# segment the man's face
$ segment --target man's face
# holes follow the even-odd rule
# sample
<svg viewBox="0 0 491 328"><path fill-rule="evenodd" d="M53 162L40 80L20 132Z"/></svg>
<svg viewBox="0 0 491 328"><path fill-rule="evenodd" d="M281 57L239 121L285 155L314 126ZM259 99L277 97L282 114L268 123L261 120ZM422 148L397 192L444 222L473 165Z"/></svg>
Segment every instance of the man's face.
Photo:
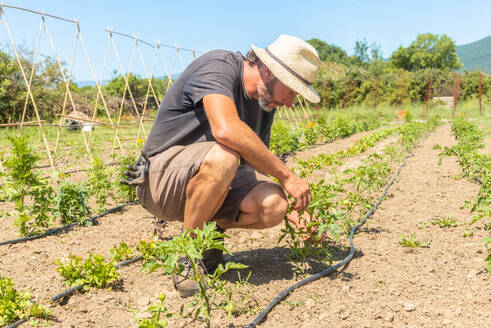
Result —
<svg viewBox="0 0 491 328"><path fill-rule="evenodd" d="M258 101L261 108L265 111L270 112L274 108L278 107L283 106L291 107L295 98L297 94L296 92L286 86L280 81L277 78L273 77L265 83L262 83L258 88L258 94L259 96Z"/></svg>

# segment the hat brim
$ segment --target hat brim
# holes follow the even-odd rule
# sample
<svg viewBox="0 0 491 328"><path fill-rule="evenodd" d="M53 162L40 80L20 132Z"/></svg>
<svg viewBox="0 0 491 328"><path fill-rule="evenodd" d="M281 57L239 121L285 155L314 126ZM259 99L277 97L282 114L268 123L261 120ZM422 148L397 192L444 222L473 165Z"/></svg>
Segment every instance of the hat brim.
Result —
<svg viewBox="0 0 491 328"><path fill-rule="evenodd" d="M256 55L271 71L275 77L279 79L282 83L302 96L309 101L313 103L317 103L320 101L320 97L316 91L312 86L307 84L289 72L274 59L266 53L267 52L263 49L251 44L252 49Z"/></svg>

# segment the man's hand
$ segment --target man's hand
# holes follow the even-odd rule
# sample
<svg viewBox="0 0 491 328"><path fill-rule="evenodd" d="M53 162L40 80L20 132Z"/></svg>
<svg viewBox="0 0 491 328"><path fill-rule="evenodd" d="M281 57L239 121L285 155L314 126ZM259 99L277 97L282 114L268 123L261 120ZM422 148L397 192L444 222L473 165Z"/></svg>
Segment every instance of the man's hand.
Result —
<svg viewBox="0 0 491 328"><path fill-rule="evenodd" d="M287 193L295 199L295 205L293 206L293 210L302 210L307 208L312 199L312 195L310 191L310 188L306 181L295 175L292 173L283 181L279 181Z"/></svg>
<svg viewBox="0 0 491 328"><path fill-rule="evenodd" d="M143 184L145 181L149 166L149 160L141 156L140 156L135 165L128 165L125 173L128 178L127 180L121 180L120 182L127 185L132 186L137 186Z"/></svg>

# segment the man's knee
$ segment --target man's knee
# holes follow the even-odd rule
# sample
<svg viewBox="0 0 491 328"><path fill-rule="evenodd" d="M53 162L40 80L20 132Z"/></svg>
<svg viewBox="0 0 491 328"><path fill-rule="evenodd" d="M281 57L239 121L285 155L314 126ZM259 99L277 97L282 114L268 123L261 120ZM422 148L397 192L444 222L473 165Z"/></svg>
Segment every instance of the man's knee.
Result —
<svg viewBox="0 0 491 328"><path fill-rule="evenodd" d="M286 198L282 189L278 186L275 191L264 199L262 205L263 219L265 226L269 227L273 227L281 223L284 217L287 213L288 207L288 202Z"/></svg>
<svg viewBox="0 0 491 328"><path fill-rule="evenodd" d="M227 147L220 144L215 144L208 152L203 159L200 167L200 171L207 171L207 173L211 174L215 173L221 177L229 177L231 180L235 175L239 165L239 160L240 156L234 151Z"/></svg>

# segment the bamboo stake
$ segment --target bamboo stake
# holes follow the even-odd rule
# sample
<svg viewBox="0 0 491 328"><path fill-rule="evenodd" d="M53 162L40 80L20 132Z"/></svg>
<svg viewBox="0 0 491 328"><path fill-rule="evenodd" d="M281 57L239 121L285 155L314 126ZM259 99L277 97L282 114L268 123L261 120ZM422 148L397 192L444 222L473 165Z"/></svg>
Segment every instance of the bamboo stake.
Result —
<svg viewBox="0 0 491 328"><path fill-rule="evenodd" d="M21 71L22 76L27 87L27 90L33 104L34 109L36 116L38 122L39 120L39 127L41 130L43 140L50 163L51 167L54 168L54 164L49 147L47 140L41 121L40 115L29 84L23 67L20 60L11 32L8 26L7 21L2 8L0 6L0 14L2 18L2 21L4 24L7 32L18 64Z"/></svg>
<svg viewBox="0 0 491 328"><path fill-rule="evenodd" d="M63 68L55 47L53 41L49 32L46 24L44 22L44 28L48 37L49 42L51 46L55 56L57 64L60 70L60 73L62 77L64 82L65 82L66 92L70 101L73 110L76 110L76 106L69 86L70 80L66 78L64 72L63 73ZM90 149L90 148L87 142L87 139L81 128L81 132L86 149L90 159L92 159L92 155ZM77 26L77 30L76 39L78 38L79 33L78 24ZM71 74L71 70L70 73Z"/></svg>
<svg viewBox="0 0 491 328"><path fill-rule="evenodd" d="M31 121L27 122L13 123L4 123L0 124L0 127L5 127L26 126L34 126L41 122L45 122L45 120L40 120L42 121Z"/></svg>
<svg viewBox="0 0 491 328"><path fill-rule="evenodd" d="M75 39L74 37L74 42L71 60L69 73L68 77L68 81L72 80L71 79L76 50L79 32L78 26L77 24ZM59 127L58 125L57 133L57 137L56 139L54 152L56 153L57 151L60 137L62 124L62 118L60 118ZM66 104L67 102L68 92L65 92L65 95L62 110L62 114L65 114Z"/></svg>
<svg viewBox="0 0 491 328"><path fill-rule="evenodd" d="M42 20L43 20L40 25L40 29L38 35L38 37L36 43L35 53L33 58L33 62L31 70L31 72L29 80L29 87L30 85L31 87L33 78L35 71L36 62L38 54L39 47L41 34L42 34L43 26L44 16L42 16ZM24 122L26 112L28 103L29 96L26 92L26 97L24 105L23 113L22 115L21 122ZM22 129L22 124L20 126Z"/></svg>
<svg viewBox="0 0 491 328"><path fill-rule="evenodd" d="M80 41L87 61L92 75L96 84L97 89L99 94L108 118L110 122L113 127L114 128L112 119L108 109L108 107L102 92L101 86L102 82L102 80L100 84L97 80L97 78L91 61L83 39L82 34L80 34ZM125 154L124 150L120 141L118 137L118 143L123 154Z"/></svg>

